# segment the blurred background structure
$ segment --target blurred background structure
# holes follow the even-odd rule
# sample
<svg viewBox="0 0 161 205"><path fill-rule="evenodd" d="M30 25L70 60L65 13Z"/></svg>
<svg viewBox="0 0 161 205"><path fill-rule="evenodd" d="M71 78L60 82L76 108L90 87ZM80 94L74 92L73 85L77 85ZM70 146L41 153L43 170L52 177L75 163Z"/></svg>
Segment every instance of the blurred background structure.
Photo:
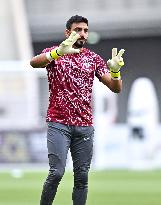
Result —
<svg viewBox="0 0 161 205"><path fill-rule="evenodd" d="M89 21L89 38L87 47L99 54L106 60L111 58L111 51L112 47L123 48L126 50L124 57L125 61L125 65L122 70L123 90L121 94L113 94L109 91L100 85L101 93L97 87L98 85L96 81L94 87L93 100L96 131L96 141L93 168L125 168L129 167L128 151L129 145L130 127L128 123L129 115L128 102L132 86L135 80L141 77L145 77L152 81L158 105L158 110L157 132L152 132L156 143L150 154L143 155L149 160L145 167L161 167L161 139L160 116L161 94L160 90L161 82L161 10L161 0L83 0L78 1L72 0L9 0L1 0L0 13L0 35L1 39L0 54L0 158L0 162L2 165L7 162L10 163L26 162L47 163L46 136L46 129L45 118L48 100L48 87L45 69L32 69L29 64L29 61L33 55L39 54L45 48L61 42L64 38L65 23L71 16L77 14L87 17ZM141 102L147 103L144 97L144 91L137 100ZM147 88L146 92L150 92Z"/></svg>

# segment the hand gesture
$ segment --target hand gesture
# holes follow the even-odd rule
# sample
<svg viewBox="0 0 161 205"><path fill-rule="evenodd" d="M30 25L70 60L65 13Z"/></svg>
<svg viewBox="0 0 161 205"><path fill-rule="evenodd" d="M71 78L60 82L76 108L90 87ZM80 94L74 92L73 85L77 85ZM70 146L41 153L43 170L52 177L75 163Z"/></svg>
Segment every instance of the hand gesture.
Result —
<svg viewBox="0 0 161 205"><path fill-rule="evenodd" d="M65 54L79 53L80 51L79 49L75 49L72 47L75 42L76 42L79 37L80 39L80 35L74 31L73 31L68 38L61 43L57 49L57 51L58 55L62 55L61 56Z"/></svg>
<svg viewBox="0 0 161 205"><path fill-rule="evenodd" d="M116 72L120 71L120 69L124 64L124 62L122 56L125 51L124 49L121 49L117 55L117 48L113 48L112 51L112 59L109 59L107 62L107 64L110 69L110 71Z"/></svg>

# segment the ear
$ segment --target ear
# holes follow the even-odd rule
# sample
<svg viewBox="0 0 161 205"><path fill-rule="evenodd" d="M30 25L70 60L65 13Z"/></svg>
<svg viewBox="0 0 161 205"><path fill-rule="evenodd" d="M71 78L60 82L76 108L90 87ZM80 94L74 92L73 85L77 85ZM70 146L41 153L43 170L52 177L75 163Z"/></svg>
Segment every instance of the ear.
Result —
<svg viewBox="0 0 161 205"><path fill-rule="evenodd" d="M70 35L71 33L71 31L70 30L66 29L64 33L67 39Z"/></svg>

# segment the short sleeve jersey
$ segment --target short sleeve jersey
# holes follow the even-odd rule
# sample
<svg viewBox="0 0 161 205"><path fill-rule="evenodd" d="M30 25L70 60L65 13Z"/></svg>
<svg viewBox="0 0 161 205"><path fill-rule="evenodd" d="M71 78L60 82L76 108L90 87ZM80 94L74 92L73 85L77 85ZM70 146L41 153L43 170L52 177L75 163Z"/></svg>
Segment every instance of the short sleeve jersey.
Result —
<svg viewBox="0 0 161 205"><path fill-rule="evenodd" d="M94 75L100 79L103 74L108 74L108 69L106 64L104 60L98 55L86 48L83 48L79 54L66 54L62 56L57 60L53 61L47 65L46 69L47 69L48 80L49 86L49 103L46 120L53 122L57 122L69 125L82 126L93 126L93 119L91 103L92 95L92 88L94 79ZM54 46L50 48L47 48L42 52L45 53L55 48Z"/></svg>

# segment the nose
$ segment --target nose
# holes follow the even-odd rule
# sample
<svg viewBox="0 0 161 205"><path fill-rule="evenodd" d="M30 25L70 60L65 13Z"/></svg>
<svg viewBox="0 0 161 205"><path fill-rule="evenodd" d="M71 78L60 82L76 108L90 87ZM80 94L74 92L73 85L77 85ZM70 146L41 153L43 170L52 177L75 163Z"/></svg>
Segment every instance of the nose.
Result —
<svg viewBox="0 0 161 205"><path fill-rule="evenodd" d="M84 33L82 32L79 33L79 34L81 38L84 37Z"/></svg>
<svg viewBox="0 0 161 205"><path fill-rule="evenodd" d="M83 30L79 32L80 37L85 37L85 31Z"/></svg>

